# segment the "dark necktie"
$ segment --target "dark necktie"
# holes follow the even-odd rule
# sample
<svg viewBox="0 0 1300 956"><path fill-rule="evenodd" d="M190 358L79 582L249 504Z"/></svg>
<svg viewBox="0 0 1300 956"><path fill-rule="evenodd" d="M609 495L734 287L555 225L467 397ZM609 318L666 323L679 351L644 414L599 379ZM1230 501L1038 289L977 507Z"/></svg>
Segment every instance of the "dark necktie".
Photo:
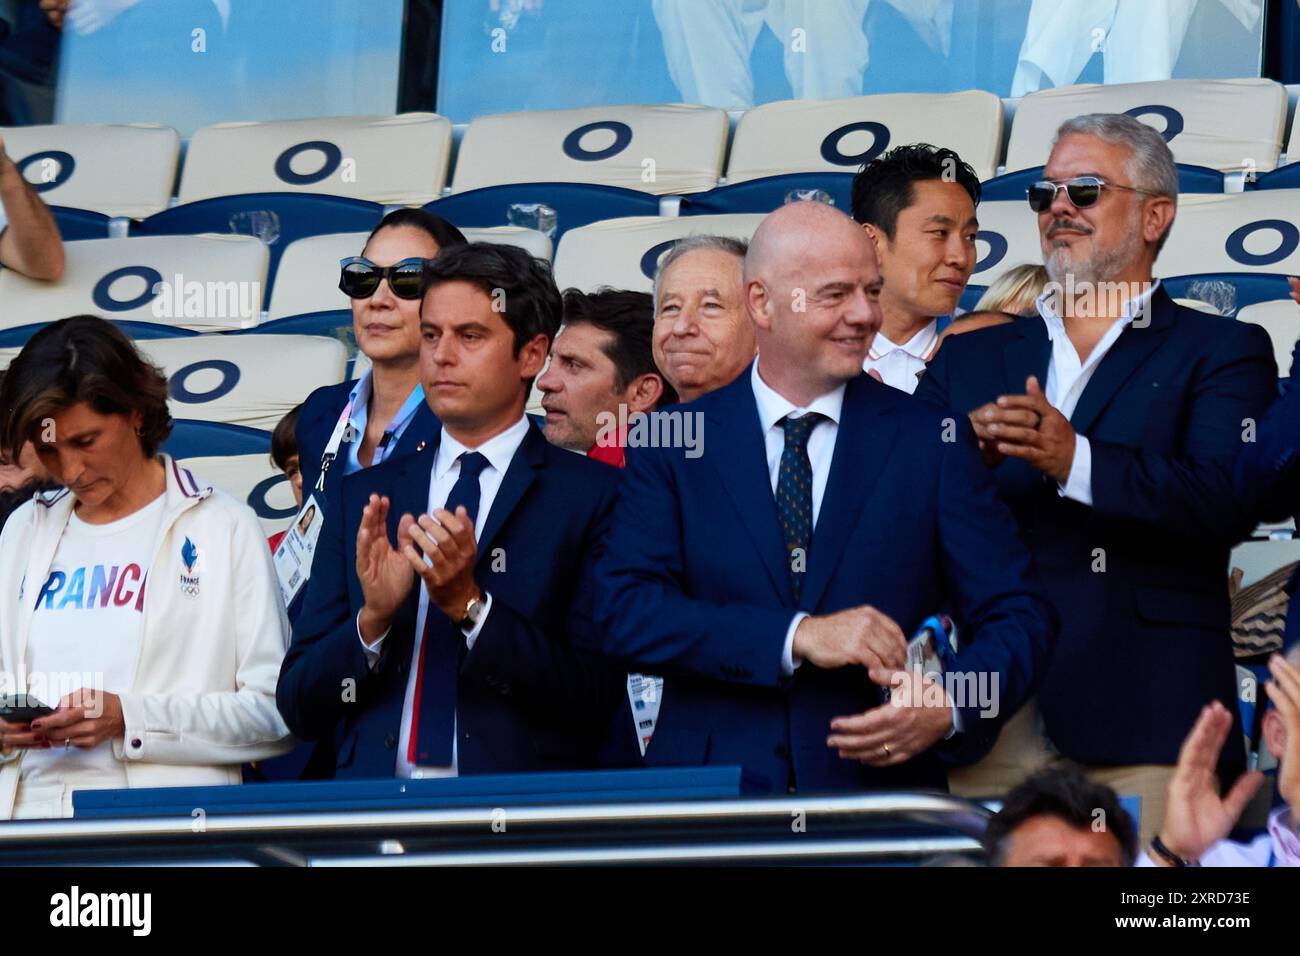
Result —
<svg viewBox="0 0 1300 956"><path fill-rule="evenodd" d="M785 434L784 449L780 460L776 494L777 509L787 553L795 602L799 600L808 559L813 527L812 489L813 477L812 468L807 449L808 440L814 427L826 418L820 414L810 413L797 418L787 416L781 421Z"/></svg>
<svg viewBox="0 0 1300 956"><path fill-rule="evenodd" d="M450 766L455 722L458 671L465 646L464 634L431 602L427 610L415 692L408 760L413 764L439 767ZM445 508L454 514L457 506L465 506L471 525L476 521L480 500L480 474L490 462L479 452L467 452L459 456L460 473L447 498Z"/></svg>

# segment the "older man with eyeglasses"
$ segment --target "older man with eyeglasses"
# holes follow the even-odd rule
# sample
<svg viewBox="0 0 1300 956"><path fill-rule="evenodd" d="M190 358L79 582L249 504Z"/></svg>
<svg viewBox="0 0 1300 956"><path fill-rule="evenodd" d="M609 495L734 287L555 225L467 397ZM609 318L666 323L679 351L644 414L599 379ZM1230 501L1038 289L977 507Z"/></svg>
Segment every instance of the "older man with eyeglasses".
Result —
<svg viewBox="0 0 1300 956"><path fill-rule="evenodd" d="M985 460L1018 521L1061 619L1061 633L1037 702L1009 721L981 779L961 788L1003 792L1056 751L1082 765L1092 779L1141 798L1143 839L1157 832L1181 740L1203 706L1216 700L1236 715L1236 687L1224 574L1231 546L1252 531L1251 510L1233 496L1233 462L1276 389L1276 369L1267 335L1257 327L1177 306L1153 276L1154 262L1175 220L1179 180L1173 158L1160 133L1126 115L1094 114L1072 118L1059 128L1042 180L1029 188L1029 204L1036 215L1050 285L1037 302L1038 317L970 333L948 343L931 364L917 394L970 416ZM1227 747L1218 770L1228 779L1243 769L1244 751Z"/></svg>

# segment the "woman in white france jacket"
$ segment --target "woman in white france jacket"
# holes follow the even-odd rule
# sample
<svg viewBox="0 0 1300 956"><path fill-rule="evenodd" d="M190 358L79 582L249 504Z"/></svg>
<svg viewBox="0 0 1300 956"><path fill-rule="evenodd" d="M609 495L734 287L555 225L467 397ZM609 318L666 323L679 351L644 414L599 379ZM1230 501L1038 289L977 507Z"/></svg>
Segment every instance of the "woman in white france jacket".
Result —
<svg viewBox="0 0 1300 956"><path fill-rule="evenodd" d="M37 333L10 366L0 386L0 446L14 450L32 440L43 465L67 488L38 497L11 515L0 538L0 690L28 694L57 710L28 724L0 721L0 819L70 815L75 789L238 784L241 764L285 752L293 743L275 705L275 687L289 632L270 557L257 519L247 506L201 482L157 449L170 432L166 380L112 323L86 315L57 322Z"/></svg>

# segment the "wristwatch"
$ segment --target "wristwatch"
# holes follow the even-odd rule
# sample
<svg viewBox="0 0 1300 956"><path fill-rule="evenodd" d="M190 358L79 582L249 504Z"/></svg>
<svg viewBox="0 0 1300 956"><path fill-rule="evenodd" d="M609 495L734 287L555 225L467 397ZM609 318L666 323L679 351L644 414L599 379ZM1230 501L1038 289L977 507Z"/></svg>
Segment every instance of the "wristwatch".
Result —
<svg viewBox="0 0 1300 956"><path fill-rule="evenodd" d="M481 595L468 601L465 608L464 616L456 623L458 628L464 631L472 630L477 624L485 608L485 604Z"/></svg>

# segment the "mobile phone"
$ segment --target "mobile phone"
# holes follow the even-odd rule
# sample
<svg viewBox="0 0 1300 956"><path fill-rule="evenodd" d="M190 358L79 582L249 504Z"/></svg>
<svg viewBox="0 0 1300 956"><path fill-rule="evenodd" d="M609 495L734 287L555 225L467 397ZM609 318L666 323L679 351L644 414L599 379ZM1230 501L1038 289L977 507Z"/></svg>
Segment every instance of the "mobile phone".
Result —
<svg viewBox="0 0 1300 956"><path fill-rule="evenodd" d="M34 696L22 694L0 697L0 718L11 723L29 723L34 720L54 713L54 709L42 703Z"/></svg>

